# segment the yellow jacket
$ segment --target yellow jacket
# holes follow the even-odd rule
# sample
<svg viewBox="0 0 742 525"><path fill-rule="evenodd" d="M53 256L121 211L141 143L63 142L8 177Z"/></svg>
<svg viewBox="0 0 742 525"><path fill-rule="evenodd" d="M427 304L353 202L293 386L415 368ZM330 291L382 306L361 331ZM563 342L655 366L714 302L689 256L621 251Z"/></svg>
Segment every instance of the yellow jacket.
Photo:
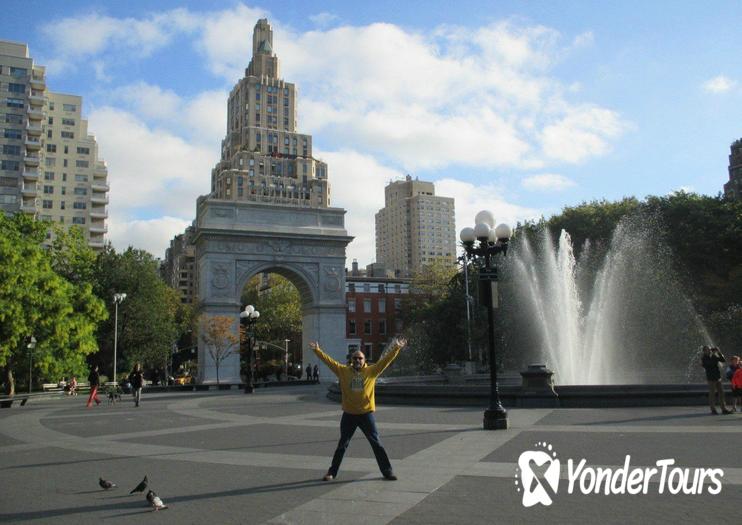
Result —
<svg viewBox="0 0 742 525"><path fill-rule="evenodd" d="M357 415L375 411L375 385L377 377L388 367L399 354L401 347L396 346L384 354L375 364L370 365L366 364L357 372L349 365L343 365L336 361L326 354L318 347L314 350L316 354L333 372L338 378L342 396L342 408L344 412Z"/></svg>

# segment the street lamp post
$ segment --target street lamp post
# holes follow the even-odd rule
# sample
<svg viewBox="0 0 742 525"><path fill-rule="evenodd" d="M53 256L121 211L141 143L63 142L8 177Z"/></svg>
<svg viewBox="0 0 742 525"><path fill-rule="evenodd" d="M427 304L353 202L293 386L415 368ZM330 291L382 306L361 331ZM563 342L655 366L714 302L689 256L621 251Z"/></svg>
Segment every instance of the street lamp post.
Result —
<svg viewBox="0 0 742 525"><path fill-rule="evenodd" d="M27 346L29 353L29 395L32 391L32 362L33 354L37 341L33 335L32 335Z"/></svg>
<svg viewBox="0 0 742 525"><path fill-rule="evenodd" d="M114 302L115 306L115 319L114 342L114 347L113 370L113 377L112 379L115 385L117 385L117 375L116 377L117 369L117 334L118 330L117 326L118 312L118 305L126 299L127 295L126 293L115 293L113 297Z"/></svg>
<svg viewBox="0 0 742 525"><path fill-rule="evenodd" d="M253 364L254 340L254 328L260 314L252 305L246 305L245 310L240 313L240 322L244 328L247 345L247 364L245 372L246 377L245 382L244 393L254 393Z"/></svg>
<svg viewBox="0 0 742 525"><path fill-rule="evenodd" d="M479 276L482 300L487 309L488 315L488 359L490 367L490 378L491 384L489 408L485 411L483 424L485 429L489 430L504 429L508 428L507 412L500 401L496 369L494 329L494 310L497 306L498 297L497 292L497 267L494 262L494 256L501 253L504 257L507 252L508 243L512 234L511 227L504 223L494 227L495 220L493 214L488 211L481 211L475 216L475 228L468 227L461 230L460 237L468 257L479 266ZM478 240L478 246L474 245Z"/></svg>
<svg viewBox="0 0 742 525"><path fill-rule="evenodd" d="M287 381L288 379L288 355L289 357L288 343L290 342L289 338L284 340L285 345L284 368L284 376Z"/></svg>

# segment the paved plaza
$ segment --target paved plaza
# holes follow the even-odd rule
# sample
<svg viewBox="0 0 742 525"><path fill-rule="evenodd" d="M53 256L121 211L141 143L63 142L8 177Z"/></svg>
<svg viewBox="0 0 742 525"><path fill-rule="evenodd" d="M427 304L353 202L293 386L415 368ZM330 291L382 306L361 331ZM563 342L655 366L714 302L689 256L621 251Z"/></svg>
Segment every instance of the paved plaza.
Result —
<svg viewBox="0 0 742 525"><path fill-rule="evenodd" d="M251 523L290 524L569 523L607 523L736 522L742 495L742 414L712 417L704 407L585 409L510 409L511 428L506 431L481 431L482 408L379 405L376 415L381 434L399 481L383 481L363 434L356 432L336 482L322 482L338 438L339 405L325 398L326 386L318 386L260 390L249 396L237 390L192 393L144 394L141 408L135 408L129 396L120 403L85 409L85 397L48 400L0 411L0 523L155 523L202 524ZM658 479L652 479L647 495L570 494L567 490L567 459L586 459L589 466L620 468L629 453L632 467L655 467L657 459L674 458L676 467L724 469L721 494L658 494ZM536 443L548 443L561 461L561 480L551 505L523 506L515 475L521 453L538 448ZM145 476L169 509L152 513L143 496L127 494ZM97 486L101 476L120 485L116 490L104 491Z"/></svg>

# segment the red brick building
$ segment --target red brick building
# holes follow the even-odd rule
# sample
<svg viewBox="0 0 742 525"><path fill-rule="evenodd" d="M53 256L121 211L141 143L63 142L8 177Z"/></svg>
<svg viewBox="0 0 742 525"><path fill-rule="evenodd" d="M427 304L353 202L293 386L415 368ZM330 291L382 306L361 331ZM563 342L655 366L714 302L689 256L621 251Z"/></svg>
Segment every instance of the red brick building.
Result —
<svg viewBox="0 0 742 525"><path fill-rule="evenodd" d="M401 315L403 305L403 299L410 291L410 279L347 275L346 280L346 335L349 353L361 349L369 361L377 361L389 340L403 331Z"/></svg>

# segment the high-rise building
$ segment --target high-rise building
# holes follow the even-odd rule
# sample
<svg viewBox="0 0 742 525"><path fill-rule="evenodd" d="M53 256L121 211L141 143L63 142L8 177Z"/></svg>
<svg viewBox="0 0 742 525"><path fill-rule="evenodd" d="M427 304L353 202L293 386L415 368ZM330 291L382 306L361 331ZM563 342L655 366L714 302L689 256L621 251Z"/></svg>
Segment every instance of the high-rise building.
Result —
<svg viewBox="0 0 742 525"><path fill-rule="evenodd" d="M280 78L279 59L273 51L273 35L271 27L265 18L256 23L253 36L253 55L243 77L231 91L228 101L227 135L222 142L221 160L212 171L212 196L224 200L251 201L294 206L327 208L330 201L330 190L327 177L327 164L312 157L312 136L297 132L297 91L295 85Z"/></svg>
<svg viewBox="0 0 742 525"><path fill-rule="evenodd" d="M98 159L97 143L94 136L88 133L87 121L82 118L82 97L49 92L48 96L43 171L40 218L68 225L78 225L85 231L91 247L100 248L104 247L104 234L108 231L106 226L108 197L107 169L104 161Z"/></svg>
<svg viewBox="0 0 742 525"><path fill-rule="evenodd" d="M43 66L34 65L26 45L10 42L0 41L0 88L7 93L3 106L4 113L0 119L4 124L2 151L2 172L0 176L0 208L6 213L27 212L39 219L62 224L65 228L75 224L82 228L91 247L103 248L106 230L108 195L107 169L105 163L98 159L97 143L94 136L88 133L87 121L82 118L82 97L47 91Z"/></svg>
<svg viewBox="0 0 742 525"><path fill-rule="evenodd" d="M436 196L433 183L420 181L407 175L404 181L394 181L385 187L385 206L375 215L376 227L376 261L384 264L386 268L394 270L397 275L407 277L419 271L426 265L438 260L455 265L456 251L454 209L454 198Z"/></svg>
<svg viewBox="0 0 742 525"><path fill-rule="evenodd" d="M0 121L4 131L0 139L0 210L7 214L13 214L21 211L34 215L38 212L39 196L39 166L43 157L42 144L44 109L46 98L45 67L34 64L33 59L29 57L27 45L0 40L0 90L3 94Z"/></svg>
<svg viewBox="0 0 742 525"><path fill-rule="evenodd" d="M162 277L171 287L179 291L182 304L192 304L196 296L195 261L195 247L192 242L195 227L189 226L183 234L176 235L170 242L170 246L166 251L164 260L161 266Z"/></svg>
<svg viewBox="0 0 742 525"><path fill-rule="evenodd" d="M732 143L730 147L729 164L728 171L729 177L729 181L724 184L724 193L727 198L732 199L742 199L742 138Z"/></svg>

